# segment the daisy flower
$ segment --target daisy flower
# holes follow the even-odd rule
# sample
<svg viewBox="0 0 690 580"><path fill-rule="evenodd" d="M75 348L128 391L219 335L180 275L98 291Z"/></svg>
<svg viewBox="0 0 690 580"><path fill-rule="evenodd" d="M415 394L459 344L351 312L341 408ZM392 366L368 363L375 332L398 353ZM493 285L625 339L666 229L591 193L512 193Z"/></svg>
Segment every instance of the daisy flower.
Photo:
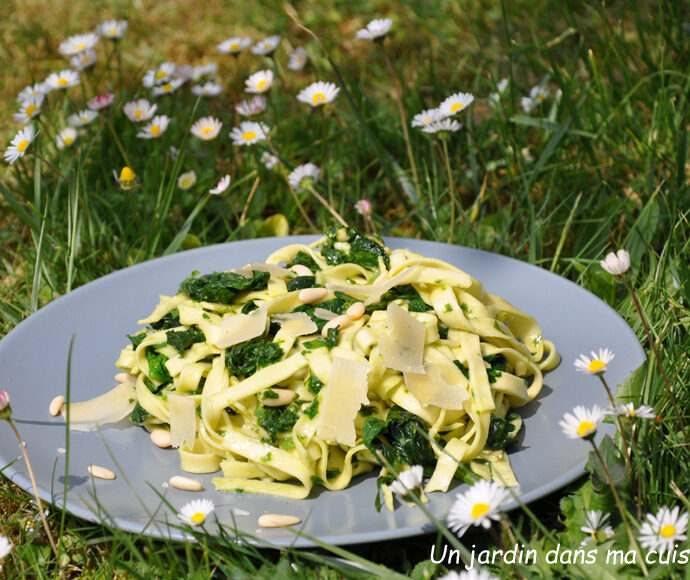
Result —
<svg viewBox="0 0 690 580"><path fill-rule="evenodd" d="M361 199L356 202L354 206L356 211L361 215L365 217L370 217L373 211L373 205L371 201L367 199Z"/></svg>
<svg viewBox="0 0 690 580"><path fill-rule="evenodd" d="M463 125L456 120L449 118L445 118L443 119L438 119L430 122L421 128L422 131L429 134L439 134L439 137L445 137L452 133L459 131Z"/></svg>
<svg viewBox="0 0 690 580"><path fill-rule="evenodd" d="M264 124L250 121L242 121L239 127L235 127L230 133L229 135L235 145L251 145L265 139L270 130L269 127Z"/></svg>
<svg viewBox="0 0 690 580"><path fill-rule="evenodd" d="M10 541L6 536L0 535L0 561L2 561L11 551L13 547L12 543Z"/></svg>
<svg viewBox="0 0 690 580"><path fill-rule="evenodd" d="M126 190L132 189L137 183L139 179L138 177L130 167L124 165L118 177L117 171L113 170L113 173L116 181L121 189Z"/></svg>
<svg viewBox="0 0 690 580"><path fill-rule="evenodd" d="M321 81L313 83L298 93L297 98L300 101L314 107L325 105L335 100L340 90L335 84Z"/></svg>
<svg viewBox="0 0 690 580"><path fill-rule="evenodd" d="M143 85L148 88L152 88L156 85L165 83L171 80L175 74L176 66L174 63L164 62L156 69L148 70L145 74L142 81Z"/></svg>
<svg viewBox="0 0 690 580"><path fill-rule="evenodd" d="M151 122L142 128L137 134L137 138L148 139L154 139L160 137L166 130L171 119L165 115L161 115L153 118Z"/></svg>
<svg viewBox="0 0 690 580"><path fill-rule="evenodd" d="M258 42L251 48L251 52L256 55L271 55L277 48L281 40L281 37L277 35L273 35L265 38Z"/></svg>
<svg viewBox="0 0 690 580"><path fill-rule="evenodd" d="M41 111L41 106L44 99L43 93L38 95L29 97L21 103L20 110L12 116L14 120L23 124L27 124L32 119L39 115Z"/></svg>
<svg viewBox="0 0 690 580"><path fill-rule="evenodd" d="M297 167L289 174L288 181L291 187L298 192L304 191L314 185L319 180L321 169L313 163L307 163Z"/></svg>
<svg viewBox="0 0 690 580"><path fill-rule="evenodd" d="M269 90L272 85L274 77L274 73L271 69L259 71L251 75L245 82L245 92L252 93L263 93Z"/></svg>
<svg viewBox="0 0 690 580"><path fill-rule="evenodd" d="M549 94L549 88L543 85L538 85L533 87L532 87L529 94L529 98L536 104L540 104Z"/></svg>
<svg viewBox="0 0 690 580"><path fill-rule="evenodd" d="M295 71L301 70L307 65L308 58L306 50L302 47L297 47L289 54L288 69Z"/></svg>
<svg viewBox="0 0 690 580"><path fill-rule="evenodd" d="M362 29L356 32L356 36L358 39L371 40L376 40L385 36L389 31L393 23L391 19L385 18L387 19L375 19L368 23L365 29Z"/></svg>
<svg viewBox="0 0 690 580"><path fill-rule="evenodd" d="M197 179L196 173L192 169L191 171L181 174L178 179L177 183L179 188L183 190L188 190L196 183Z"/></svg>
<svg viewBox="0 0 690 580"><path fill-rule="evenodd" d="M192 134L202 140L207 141L214 139L219 133L222 127L222 122L214 117L208 116L199 119L191 126L190 130Z"/></svg>
<svg viewBox="0 0 690 580"><path fill-rule="evenodd" d="M496 106L500 100L500 99L508 84L508 78L502 78L497 85L497 92L491 93L489 96L489 102L492 106Z"/></svg>
<svg viewBox="0 0 690 580"><path fill-rule="evenodd" d="M596 405L590 409L579 405L573 409L573 413L565 413L564 418L559 423L564 433L568 438L575 439L585 438L593 436L599 423L605 417L605 410Z"/></svg>
<svg viewBox="0 0 690 580"><path fill-rule="evenodd" d="M71 57L70 61L70 65L75 69L79 71L84 70L94 65L96 61L97 57L97 52L93 49L89 49Z"/></svg>
<svg viewBox="0 0 690 580"><path fill-rule="evenodd" d="M16 101L20 103L27 100L28 98L43 95L45 94L46 90L43 83L35 83L35 84L27 86L19 92Z"/></svg>
<svg viewBox="0 0 690 580"><path fill-rule="evenodd" d="M681 542L687 539L686 533L688 525L688 513L681 513L678 505L671 510L667 506L662 506L656 514L647 514L646 520L642 525L639 532L640 545L645 548L656 550L661 553L667 550L673 550L676 542Z"/></svg>
<svg viewBox="0 0 690 580"><path fill-rule="evenodd" d="M37 135L36 131L32 125L28 125L20 130L12 140L9 147L5 150L4 157L5 161L11 165L24 155L28 147ZM0 402L0 411L2 407Z"/></svg>
<svg viewBox="0 0 690 580"><path fill-rule="evenodd" d="M61 150L72 145L76 141L78 134L75 128L71 127L66 127L59 132L56 137L56 144L57 148Z"/></svg>
<svg viewBox="0 0 690 580"><path fill-rule="evenodd" d="M177 516L181 521L190 525L194 526L202 524L207 516L214 510L214 505L212 501L207 499L199 499L186 503L180 510Z"/></svg>
<svg viewBox="0 0 690 580"><path fill-rule="evenodd" d="M402 498L406 498L410 493L416 491L421 487L423 476L423 469L421 465L415 465L404 471L401 471L395 481L391 483L389 487L391 491Z"/></svg>
<svg viewBox="0 0 690 580"><path fill-rule="evenodd" d="M73 56L93 48L99 42L99 36L92 32L81 34L72 36L64 40L59 46L58 51L65 56Z"/></svg>
<svg viewBox="0 0 690 580"><path fill-rule="evenodd" d="M231 175L227 174L219 180L215 188L209 190L209 193L213 195L218 195L225 191L229 187L231 180Z"/></svg>
<svg viewBox="0 0 690 580"><path fill-rule="evenodd" d="M216 77L218 70L218 63L213 62L202 65L194 66L191 72L191 77L194 81L198 81L202 80L206 77Z"/></svg>
<svg viewBox="0 0 690 580"><path fill-rule="evenodd" d="M157 109L157 104L152 104L146 99L140 99L128 102L124 105L123 110L126 116L132 121L136 123L150 120Z"/></svg>
<svg viewBox="0 0 690 580"><path fill-rule="evenodd" d="M500 520L500 506L509 498L509 492L497 483L480 480L463 493L458 494L455 502L451 508L448 517L448 527L460 537L464 534L470 526L481 526L487 529L491 526L492 520Z"/></svg>
<svg viewBox="0 0 690 580"><path fill-rule="evenodd" d="M439 107L439 110L443 116L448 117L455 115L455 114L464 110L474 101L474 97L472 94L459 92L445 99Z"/></svg>
<svg viewBox="0 0 690 580"><path fill-rule="evenodd" d="M265 151L261 157L261 161L264 165L269 170L273 169L278 162L278 158L274 155L270 154L269 152Z"/></svg>
<svg viewBox="0 0 690 580"><path fill-rule="evenodd" d="M431 109L425 110L413 117L411 124L412 127L423 127L434 121L441 120L443 116L438 108Z"/></svg>
<svg viewBox="0 0 690 580"><path fill-rule="evenodd" d="M222 42L215 47L220 52L226 54L237 54L251 45L253 41L248 37L232 37Z"/></svg>
<svg viewBox="0 0 690 580"><path fill-rule="evenodd" d="M111 40L118 40L122 38L128 29L128 20L108 20L98 25L97 30L100 35Z"/></svg>
<svg viewBox="0 0 690 580"><path fill-rule="evenodd" d="M49 75L44 83L44 88L48 91L60 89L64 89L81 84L80 83L80 77L78 72L70 69L66 69L57 73L53 73Z"/></svg>
<svg viewBox="0 0 690 580"><path fill-rule="evenodd" d="M162 85L154 87L152 93L155 96L159 96L175 92L178 89L186 82L185 79L178 78L174 78Z"/></svg>
<svg viewBox="0 0 690 580"><path fill-rule="evenodd" d="M651 406L642 405L636 409L631 401L630 403L618 405L608 412L611 414L618 415L624 417L631 418L652 419L656 418L656 414Z"/></svg>
<svg viewBox="0 0 690 580"><path fill-rule="evenodd" d="M593 541L597 541L605 539L614 535L614 531L612 527L606 523L610 516L610 514L605 514L600 510L587 510L585 517L585 524L580 530L590 535L581 542L580 546L584 546Z"/></svg>
<svg viewBox="0 0 690 580"><path fill-rule="evenodd" d="M223 89L221 85L218 84L211 81L209 81L201 85L196 85L192 86L191 91L193 95L200 96L216 96L222 93Z"/></svg>
<svg viewBox="0 0 690 580"><path fill-rule="evenodd" d="M104 93L97 96L88 101L87 104L88 108L92 110L97 111L101 110L109 106L113 103L114 99L114 93Z"/></svg>
<svg viewBox="0 0 690 580"><path fill-rule="evenodd" d="M87 125L91 123L98 117L99 113L90 109L86 109L71 115L67 119L68 124L74 127L82 127Z"/></svg>
<svg viewBox="0 0 690 580"><path fill-rule="evenodd" d="M533 100L528 97L522 97L520 101L521 107L525 113L529 114L532 110L536 104Z"/></svg>
<svg viewBox="0 0 690 580"><path fill-rule="evenodd" d="M438 578L438 580L499 580L487 570L473 567L469 570L463 571L459 573L451 570L448 574Z"/></svg>
<svg viewBox="0 0 690 580"><path fill-rule="evenodd" d="M614 276L619 276L626 273L629 269L631 264L629 252L623 249L619 249L616 253L612 252L606 255L605 259L600 262L601 267L610 274Z"/></svg>
<svg viewBox="0 0 690 580"><path fill-rule="evenodd" d="M251 117L262 113L266 107L266 99L261 95L255 95L250 101L246 100L239 103L235 106L236 112L242 116Z"/></svg>
<svg viewBox="0 0 690 580"><path fill-rule="evenodd" d="M194 68L190 65L184 64L186 65L176 65L174 74L173 75L173 79L181 79L185 81L192 79L194 72Z"/></svg>
<svg viewBox="0 0 690 580"><path fill-rule="evenodd" d="M599 348L598 353L592 350L590 353L592 358L590 358L581 353L579 359L574 360L574 365L577 371L589 374L603 374L607 369L608 365L615 356L611 350L607 348Z"/></svg>

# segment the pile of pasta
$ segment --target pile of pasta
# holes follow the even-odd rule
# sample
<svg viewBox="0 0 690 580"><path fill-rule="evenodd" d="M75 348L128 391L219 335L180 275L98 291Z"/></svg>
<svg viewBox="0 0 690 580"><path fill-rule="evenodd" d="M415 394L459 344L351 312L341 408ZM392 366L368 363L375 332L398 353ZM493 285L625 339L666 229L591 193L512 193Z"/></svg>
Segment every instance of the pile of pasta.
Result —
<svg viewBox="0 0 690 580"><path fill-rule="evenodd" d="M500 426L513 439L522 421L511 409L532 401L542 388L542 372L559 364L555 345L544 339L534 318L495 295L486 293L479 281L449 263L401 249L391 251L374 238L343 228L311 245L287 245L261 262L232 271L247 279L263 279L257 288L240 291L226 304L195 300L183 291L174 296L163 296L152 314L138 323L146 326L121 353L116 365L133 377L118 396L134 419L148 429L169 428L184 471L194 473L223 472L212 480L217 489L306 498L315 484L331 490L345 489L356 475L374 470L384 477L384 503L391 509L394 500L386 485L402 468L391 433L366 442L366 429L380 434L394 409L401 427L415 421L419 447L424 447L426 491L446 491L462 465L480 476L516 486L506 451L487 444ZM355 259L354 237L367 242L365 260ZM304 302L305 288L322 288L318 302ZM357 317L342 317L344 310L361 301Z"/></svg>

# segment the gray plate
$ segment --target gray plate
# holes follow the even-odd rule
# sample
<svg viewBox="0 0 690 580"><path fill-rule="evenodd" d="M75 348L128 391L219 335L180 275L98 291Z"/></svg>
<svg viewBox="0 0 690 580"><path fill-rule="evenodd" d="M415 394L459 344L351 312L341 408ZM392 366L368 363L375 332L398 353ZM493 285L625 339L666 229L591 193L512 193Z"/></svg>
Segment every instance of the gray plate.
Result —
<svg viewBox="0 0 690 580"><path fill-rule="evenodd" d="M63 420L48 416L48 404L54 396L65 393L68 348L74 332L71 384L72 401L87 400L114 387L115 359L127 342L126 335L137 330L136 320L147 316L158 302L158 294L174 294L181 280L196 269L204 273L264 260L271 252L288 243L311 243L313 236L251 240L191 250L124 269L90 283L54 301L19 325L0 342L1 388L9 389L15 420L26 443L42 497L89 521L108 521L124 530L183 540L183 532L164 523L178 524L173 511L160 501L159 492L177 509L193 498L205 497L214 501L219 522L277 545L313 546L286 529L259 530L256 519L263 513L295 514L304 520L300 530L325 542L340 545L406 537L434 529L421 509L398 506L394 512L375 512L376 475L360 476L346 491L315 491L307 501L214 491L210 475L200 476L205 491L196 494L162 486L173 475L181 473L177 451L153 447L145 430L125 421L97 432L70 434L69 490L63 502L65 458L57 449L66 446ZM575 372L572 362L579 354L604 345L617 354L606 375L611 385L617 385L645 360L643 351L634 333L616 312L592 294L565 279L534 266L496 254L439 243L393 238L385 240L393 248L405 248L450 262L482 281L489 292L498 294L537 319L546 338L554 341L564 361L545 376L545 386L539 398L520 410L526 420L521 446L512 452L511 461L521 488L521 501L530 502L564 486L582 474L589 447L583 441L565 439L557 422L576 405L608 404L599 380ZM2 472L24 490L32 490L23 459L12 463L20 452L7 423L0 421L0 466L11 464ZM443 521L456 494L430 493L430 510ZM86 471L90 463L112 468L119 476L113 481L92 479ZM206 525L211 534L218 532L215 522ZM604 424L600 432L611 432L613 427Z"/></svg>

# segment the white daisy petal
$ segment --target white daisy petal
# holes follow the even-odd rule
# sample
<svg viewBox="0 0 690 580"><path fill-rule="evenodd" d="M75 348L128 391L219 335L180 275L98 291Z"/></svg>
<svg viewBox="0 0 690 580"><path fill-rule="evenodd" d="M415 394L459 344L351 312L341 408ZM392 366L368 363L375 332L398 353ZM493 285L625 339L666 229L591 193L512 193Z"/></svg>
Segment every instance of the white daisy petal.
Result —
<svg viewBox="0 0 690 580"><path fill-rule="evenodd" d="M202 140L207 141L211 140L217 137L222 127L222 122L214 117L208 116L199 119L191 126L190 130L193 135Z"/></svg>
<svg viewBox="0 0 690 580"><path fill-rule="evenodd" d="M209 514L214 510L214 505L212 501L207 499L198 499L190 502L181 507L177 516L182 522L183 522L193 526L201 525Z"/></svg>
<svg viewBox="0 0 690 580"><path fill-rule="evenodd" d="M66 69L57 73L53 73L48 76L43 84L44 88L48 91L63 89L79 85L80 83L80 77L78 72L70 69Z"/></svg>
<svg viewBox="0 0 690 580"><path fill-rule="evenodd" d="M164 84L170 82L173 78L177 68L174 63L164 62L156 69L148 70L145 74L142 81L143 85L148 88L153 88L154 86Z"/></svg>
<svg viewBox="0 0 690 580"><path fill-rule="evenodd" d="M86 33L84 34L75 35L64 40L57 49L63 56L73 56L93 48L99 42L99 36L94 33Z"/></svg>
<svg viewBox="0 0 690 580"><path fill-rule="evenodd" d="M246 100L239 103L234 107L237 113L246 117L251 117L262 113L266 108L266 98L261 95L255 95L250 101Z"/></svg>
<svg viewBox="0 0 690 580"><path fill-rule="evenodd" d="M423 467L420 465L415 465L399 473L395 481L391 483L389 487L392 492L401 497L407 497L410 491L416 491L421 486L423 477Z"/></svg>
<svg viewBox="0 0 690 580"><path fill-rule="evenodd" d="M251 121L242 121L239 127L235 127L230 133L230 137L235 145L251 145L265 139L270 130L265 124Z"/></svg>
<svg viewBox="0 0 690 580"><path fill-rule="evenodd" d="M231 176L227 174L222 178L220 179L215 188L209 190L209 194L218 195L223 192L229 187L231 180Z"/></svg>
<svg viewBox="0 0 690 580"><path fill-rule="evenodd" d="M564 433L568 438L575 439L584 438L593 435L596 431L598 425L606 414L604 409L596 405L590 409L579 405L573 409L573 413L565 413L564 417L559 423Z"/></svg>
<svg viewBox="0 0 690 580"><path fill-rule="evenodd" d="M114 93L104 93L89 100L87 103L88 108L92 110L97 111L105 108L109 106L113 103L114 99Z"/></svg>
<svg viewBox="0 0 690 580"><path fill-rule="evenodd" d="M467 490L458 494L455 502L451 508L448 517L448 527L460 537L471 526L481 526L488 529L493 521L501 518L500 507L509 497L509 492L497 483L480 480Z"/></svg>
<svg viewBox="0 0 690 580"><path fill-rule="evenodd" d="M357 31L356 36L358 39L369 40L375 40L384 37L390 30L393 23L391 19L386 18L384 19L377 19L370 21L364 29Z"/></svg>
<svg viewBox="0 0 690 580"><path fill-rule="evenodd" d="M4 559L12 550L13 546L11 542L6 536L0 535L0 561Z"/></svg>
<svg viewBox="0 0 690 580"><path fill-rule="evenodd" d="M298 71L303 69L307 63L308 59L306 50L302 47L297 47L290 53L289 58L288 65L288 69L295 71Z"/></svg>
<svg viewBox="0 0 690 580"><path fill-rule="evenodd" d="M613 276L619 276L626 273L629 269L631 264L630 259L630 255L625 249L620 249L615 253L609 253L600 263L602 268Z"/></svg>
<svg viewBox="0 0 690 580"><path fill-rule="evenodd" d="M288 182L293 189L298 192L304 191L315 184L319 180L321 169L313 163L307 163L297 167L288 175Z"/></svg>
<svg viewBox="0 0 690 580"><path fill-rule="evenodd" d="M186 81L185 79L181 78L174 78L161 85L153 87L152 94L155 96L159 96L172 93L181 87Z"/></svg>
<svg viewBox="0 0 690 580"><path fill-rule="evenodd" d="M97 52L93 49L88 49L75 55L70 58L70 65L76 70L81 71L91 67L95 64L97 57Z"/></svg>
<svg viewBox="0 0 690 580"><path fill-rule="evenodd" d="M28 97L23 101L21 102L19 111L12 116L14 120L23 124L28 124L31 120L39 115L41 111L41 107L44 99L43 93Z"/></svg>
<svg viewBox="0 0 690 580"><path fill-rule="evenodd" d="M67 119L67 123L73 127L83 127L92 123L99 115L99 113L90 109L85 109L77 113L70 115Z"/></svg>
<svg viewBox="0 0 690 580"><path fill-rule="evenodd" d="M124 105L123 110L128 119L136 123L150 120L156 112L158 105L156 104L152 104L146 99L140 99L128 102Z"/></svg>
<svg viewBox="0 0 690 580"><path fill-rule="evenodd" d="M4 154L4 160L10 164L15 162L25 154L27 149L38 133L32 125L28 125L20 130L10 143Z"/></svg>
<svg viewBox="0 0 690 580"><path fill-rule="evenodd" d="M113 40L118 40L124 36L128 28L128 20L109 20L100 24L97 28L98 31L101 36Z"/></svg>
<svg viewBox="0 0 690 580"><path fill-rule="evenodd" d="M252 93L263 93L267 91L271 88L274 78L274 74L272 70L268 69L266 70L258 71L250 76L245 82L245 92Z"/></svg>
<svg viewBox="0 0 690 580"><path fill-rule="evenodd" d="M178 178L178 187L183 190L188 190L196 183L197 179L196 173L192 170L182 174Z"/></svg>
<svg viewBox="0 0 690 580"><path fill-rule="evenodd" d="M281 37L277 35L273 35L265 38L258 42L251 48L251 52L256 55L269 55L273 53L277 48L281 40Z"/></svg>
<svg viewBox="0 0 690 580"><path fill-rule="evenodd" d="M321 81L313 83L298 93L297 98L300 102L308 104L313 107L316 107L328 104L335 100L340 90L335 84Z"/></svg>
<svg viewBox="0 0 690 580"><path fill-rule="evenodd" d="M28 98L37 96L44 95L47 91L43 83L35 83L24 88L18 95L16 101L20 103L28 99Z"/></svg>
<svg viewBox="0 0 690 580"><path fill-rule="evenodd" d="M580 354L579 358L574 361L575 368L580 372L597 375L602 374L607 370L609 364L615 356L611 350L607 348L600 348L598 352L591 351L591 358L583 354Z"/></svg>
<svg viewBox="0 0 690 580"><path fill-rule="evenodd" d="M647 514L645 521L640 528L639 535L640 545L644 548L655 550L661 553L666 551L675 549L675 544L687 540L688 516L687 512L680 513L680 508L676 505L672 510L663 505L656 514Z"/></svg>
<svg viewBox="0 0 690 580"><path fill-rule="evenodd" d="M442 134L439 136L459 131L463 125L456 120L449 118L445 118L443 119L438 119L430 122L421 128L423 132L431 134Z"/></svg>
<svg viewBox="0 0 690 580"><path fill-rule="evenodd" d="M66 127L59 132L56 137L56 144L57 148L61 150L74 144L78 136L76 129L72 127Z"/></svg>
<svg viewBox="0 0 690 580"><path fill-rule="evenodd" d="M442 115L448 117L452 116L464 110L474 101L474 97L472 94L468 93L459 92L445 99L439 107L439 109Z"/></svg>
<svg viewBox="0 0 690 580"><path fill-rule="evenodd" d="M150 139L159 138L166 130L171 119L165 115L161 115L153 118L151 122L143 127L137 134L137 138Z"/></svg>
<svg viewBox="0 0 690 580"><path fill-rule="evenodd" d="M245 37L234 37L226 40L216 46L216 49L220 52L226 54L237 54L248 47L252 44L251 38Z"/></svg>
<svg viewBox="0 0 690 580"><path fill-rule="evenodd" d="M192 86L191 91L194 95L199 96L216 96L222 93L223 89L221 85L218 84L211 81L209 81L202 85L196 85Z"/></svg>
<svg viewBox="0 0 690 580"><path fill-rule="evenodd" d="M271 154L266 151L264 151L261 156L261 160L265 167L270 170L273 169L278 162L279 161L277 157Z"/></svg>

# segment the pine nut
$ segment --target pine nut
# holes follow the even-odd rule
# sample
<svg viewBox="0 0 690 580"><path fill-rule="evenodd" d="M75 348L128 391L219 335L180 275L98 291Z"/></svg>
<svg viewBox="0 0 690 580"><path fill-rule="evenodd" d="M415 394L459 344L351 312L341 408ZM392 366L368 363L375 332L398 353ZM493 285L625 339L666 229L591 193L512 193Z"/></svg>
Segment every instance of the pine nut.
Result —
<svg viewBox="0 0 690 580"><path fill-rule="evenodd" d="M293 516L280 514L264 514L258 518L258 523L261 527L272 528L290 526L300 523L301 519L297 516Z"/></svg>
<svg viewBox="0 0 690 580"><path fill-rule="evenodd" d="M182 476L174 476L169 479L169 483L171 486L181 490L192 491L201 491L203 487L200 481L189 478Z"/></svg>
<svg viewBox="0 0 690 580"><path fill-rule="evenodd" d="M301 302L311 304L318 301L324 299L328 294L328 290L324 288L308 288L300 291L298 297Z"/></svg>
<svg viewBox="0 0 690 580"><path fill-rule="evenodd" d="M262 398L261 401L265 406L272 407L278 407L286 405L290 403L295 397L296 393L288 389L274 389L274 392L278 394L278 398Z"/></svg>
<svg viewBox="0 0 690 580"><path fill-rule="evenodd" d="M136 383L137 378L136 376L129 373L124 372L120 372L115 375L115 380L120 383L130 382L131 383Z"/></svg>
<svg viewBox="0 0 690 580"><path fill-rule="evenodd" d="M361 302L355 302L347 309L346 314L350 320L354 321L357 320L363 316L365 312L365 305Z"/></svg>
<svg viewBox="0 0 690 580"><path fill-rule="evenodd" d="M61 411L65 401L65 397L61 395L54 397L49 406L49 414L52 416L57 416Z"/></svg>
<svg viewBox="0 0 690 580"><path fill-rule="evenodd" d="M346 242L350 239L349 238L347 231L345 228L340 228L336 233L336 238L338 242Z"/></svg>
<svg viewBox="0 0 690 580"><path fill-rule="evenodd" d="M171 446L171 434L169 430L160 428L156 428L151 431L150 436L151 441L157 446L161 448L167 448Z"/></svg>
<svg viewBox="0 0 690 580"><path fill-rule="evenodd" d="M93 465L88 465L88 472L94 477L107 480L112 480L116 478L115 473L108 469L101 466Z"/></svg>
<svg viewBox="0 0 690 580"><path fill-rule="evenodd" d="M326 323L323 327L321 333L324 338L328 338L328 331L332 328L338 328L339 330L346 326L350 322L350 318L345 314L344 315L340 315Z"/></svg>
<svg viewBox="0 0 690 580"><path fill-rule="evenodd" d="M298 276L312 276L314 275L312 271L306 266L299 264L295 264L297 265L293 265L290 269L291 270Z"/></svg>

